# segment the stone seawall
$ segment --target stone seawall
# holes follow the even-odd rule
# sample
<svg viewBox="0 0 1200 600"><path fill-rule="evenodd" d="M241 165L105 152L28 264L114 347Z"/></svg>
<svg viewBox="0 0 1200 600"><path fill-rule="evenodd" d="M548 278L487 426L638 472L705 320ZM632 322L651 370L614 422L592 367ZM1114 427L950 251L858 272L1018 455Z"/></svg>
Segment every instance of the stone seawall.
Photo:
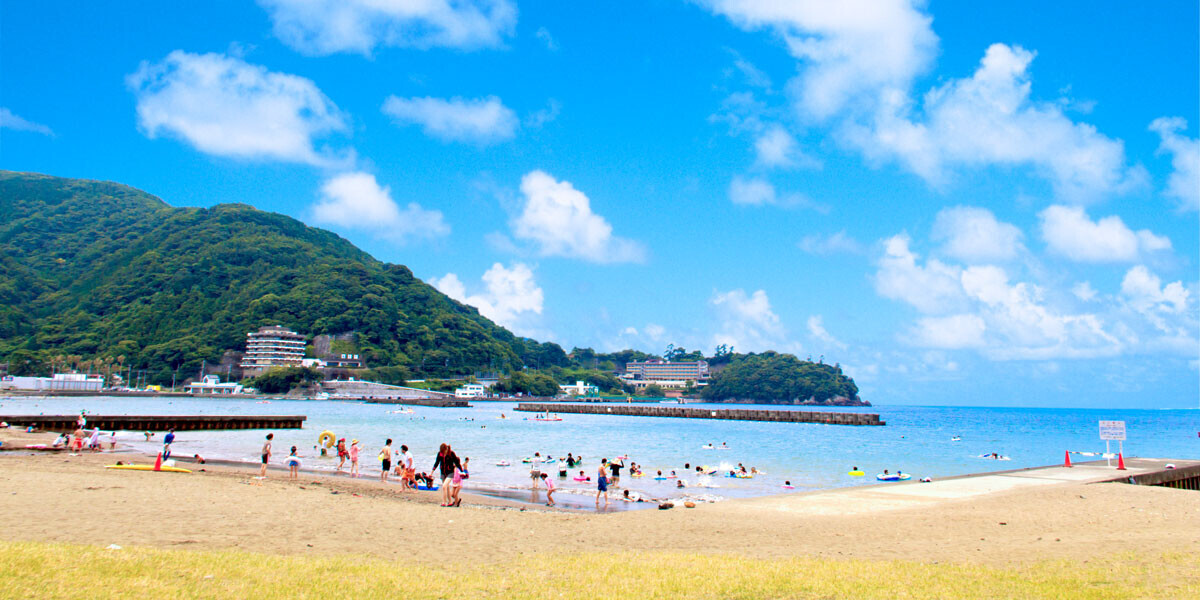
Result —
<svg viewBox="0 0 1200 600"><path fill-rule="evenodd" d="M515 410L529 412L542 412L584 414L597 414L631 416L740 420L779 422L811 423L837 425L878 426L886 425L879 418L879 414L837 412L751 409L720 409L654 406L610 406L534 403L520 403Z"/></svg>
<svg viewBox="0 0 1200 600"><path fill-rule="evenodd" d="M180 431L193 430L270 429L300 429L307 417L300 415L100 415L86 414L86 429L141 431L165 431L172 428ZM66 415L3 415L0 419L15 427L32 426L41 430L68 432L75 430L78 414Z"/></svg>

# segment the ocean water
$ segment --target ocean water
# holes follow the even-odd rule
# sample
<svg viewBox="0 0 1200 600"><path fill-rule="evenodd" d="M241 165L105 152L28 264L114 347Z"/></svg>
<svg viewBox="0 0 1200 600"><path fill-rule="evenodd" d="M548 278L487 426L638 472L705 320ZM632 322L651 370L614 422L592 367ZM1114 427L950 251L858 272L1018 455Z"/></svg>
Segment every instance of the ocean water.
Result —
<svg viewBox="0 0 1200 600"><path fill-rule="evenodd" d="M594 479L599 460L624 455L651 474L647 478L629 478L624 470L619 488L628 488L651 498L686 497L709 500L787 493L783 482L790 481L795 491L876 484L874 475L886 469L932 478L1062 463L1065 450L1101 452L1105 447L1098 434L1099 420L1125 420L1127 429L1125 456L1186 459L1200 459L1200 409L1147 410L882 406L830 410L878 413L887 426L871 427L593 415L560 414L562 422L537 422L531 413L514 412L515 403L481 402L470 408L412 408L413 414L392 413L410 407L352 402L272 400L268 405L249 400L82 397L8 399L0 401L0 414L72 414L84 409L95 414L302 414L308 417L303 430L275 430L274 461L281 464L294 444L306 469L333 470L337 461L320 457L314 447L320 431L330 430L338 437L360 440L362 472L377 476L379 464L375 457L387 438L409 446L419 471L431 470L439 443L450 443L460 457L471 457L468 489L497 490L528 488L530 467L520 461L536 452L558 458L570 452L585 459L583 470ZM174 454L257 463L265 430L178 432ZM766 473L753 478L699 477L683 469L685 464L731 469L740 463ZM140 432L122 432L117 440L151 452L160 446L161 434L148 444ZM558 478L563 494L594 493L594 484ZM655 472L674 470L690 487L677 489L675 480L654 481ZM994 452L1011 458L1003 462L979 457ZM729 450L705 450L706 444L728 444ZM868 473L864 478L847 475L854 466ZM558 465L543 465L543 470L557 476ZM697 407L730 408L726 405L688 404ZM788 410L815 410L811 407L776 407ZM496 466L503 459L513 466Z"/></svg>

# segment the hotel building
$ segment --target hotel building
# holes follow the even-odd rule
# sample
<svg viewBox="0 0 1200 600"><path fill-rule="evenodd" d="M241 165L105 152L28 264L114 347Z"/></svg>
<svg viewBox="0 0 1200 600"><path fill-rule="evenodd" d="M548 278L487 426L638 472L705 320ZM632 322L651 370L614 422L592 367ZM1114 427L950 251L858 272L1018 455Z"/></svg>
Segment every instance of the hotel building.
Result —
<svg viewBox="0 0 1200 600"><path fill-rule="evenodd" d="M247 334L246 350L240 365L245 375L259 374L271 368L301 366L305 353L306 337L280 326L267 326Z"/></svg>
<svg viewBox="0 0 1200 600"><path fill-rule="evenodd" d="M669 362L664 361L647 361L643 362L631 362L626 364L626 372L623 376L624 379L647 381L686 381L690 380L697 383L706 382L709 377L708 365L706 361Z"/></svg>

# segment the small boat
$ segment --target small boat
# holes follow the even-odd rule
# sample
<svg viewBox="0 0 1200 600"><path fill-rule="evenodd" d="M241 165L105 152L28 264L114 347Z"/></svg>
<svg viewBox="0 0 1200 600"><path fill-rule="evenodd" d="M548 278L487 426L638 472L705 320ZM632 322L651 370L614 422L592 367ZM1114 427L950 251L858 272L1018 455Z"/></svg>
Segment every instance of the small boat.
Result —
<svg viewBox="0 0 1200 600"><path fill-rule="evenodd" d="M496 466L505 467L511 466L511 462L510 462L506 460L501 460L496 463Z"/></svg>
<svg viewBox="0 0 1200 600"><path fill-rule="evenodd" d="M911 475L906 473L884 474L882 473L877 475L876 479L880 481L903 481L911 479Z"/></svg>
<svg viewBox="0 0 1200 600"><path fill-rule="evenodd" d="M954 442L958 442L962 441L962 438L959 436L953 436L950 441Z"/></svg>

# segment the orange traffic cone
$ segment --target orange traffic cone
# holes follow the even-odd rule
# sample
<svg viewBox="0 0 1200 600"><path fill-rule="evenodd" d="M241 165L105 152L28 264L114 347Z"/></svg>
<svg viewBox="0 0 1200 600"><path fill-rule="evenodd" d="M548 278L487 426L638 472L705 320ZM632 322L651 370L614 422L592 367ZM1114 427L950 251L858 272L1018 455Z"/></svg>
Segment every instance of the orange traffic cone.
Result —
<svg viewBox="0 0 1200 600"><path fill-rule="evenodd" d="M162 464L162 453L160 452L157 456L155 464L153 470L156 471L160 471Z"/></svg>
<svg viewBox="0 0 1200 600"><path fill-rule="evenodd" d="M1118 463L1117 470L1126 470L1125 464L1123 458L1123 454L1119 452L1118 457Z"/></svg>
<svg viewBox="0 0 1200 600"><path fill-rule="evenodd" d="M1069 454L1071 452L1067 451L1066 450L1065 457L1065 461L1063 466L1067 468L1071 468L1072 466Z"/></svg>

